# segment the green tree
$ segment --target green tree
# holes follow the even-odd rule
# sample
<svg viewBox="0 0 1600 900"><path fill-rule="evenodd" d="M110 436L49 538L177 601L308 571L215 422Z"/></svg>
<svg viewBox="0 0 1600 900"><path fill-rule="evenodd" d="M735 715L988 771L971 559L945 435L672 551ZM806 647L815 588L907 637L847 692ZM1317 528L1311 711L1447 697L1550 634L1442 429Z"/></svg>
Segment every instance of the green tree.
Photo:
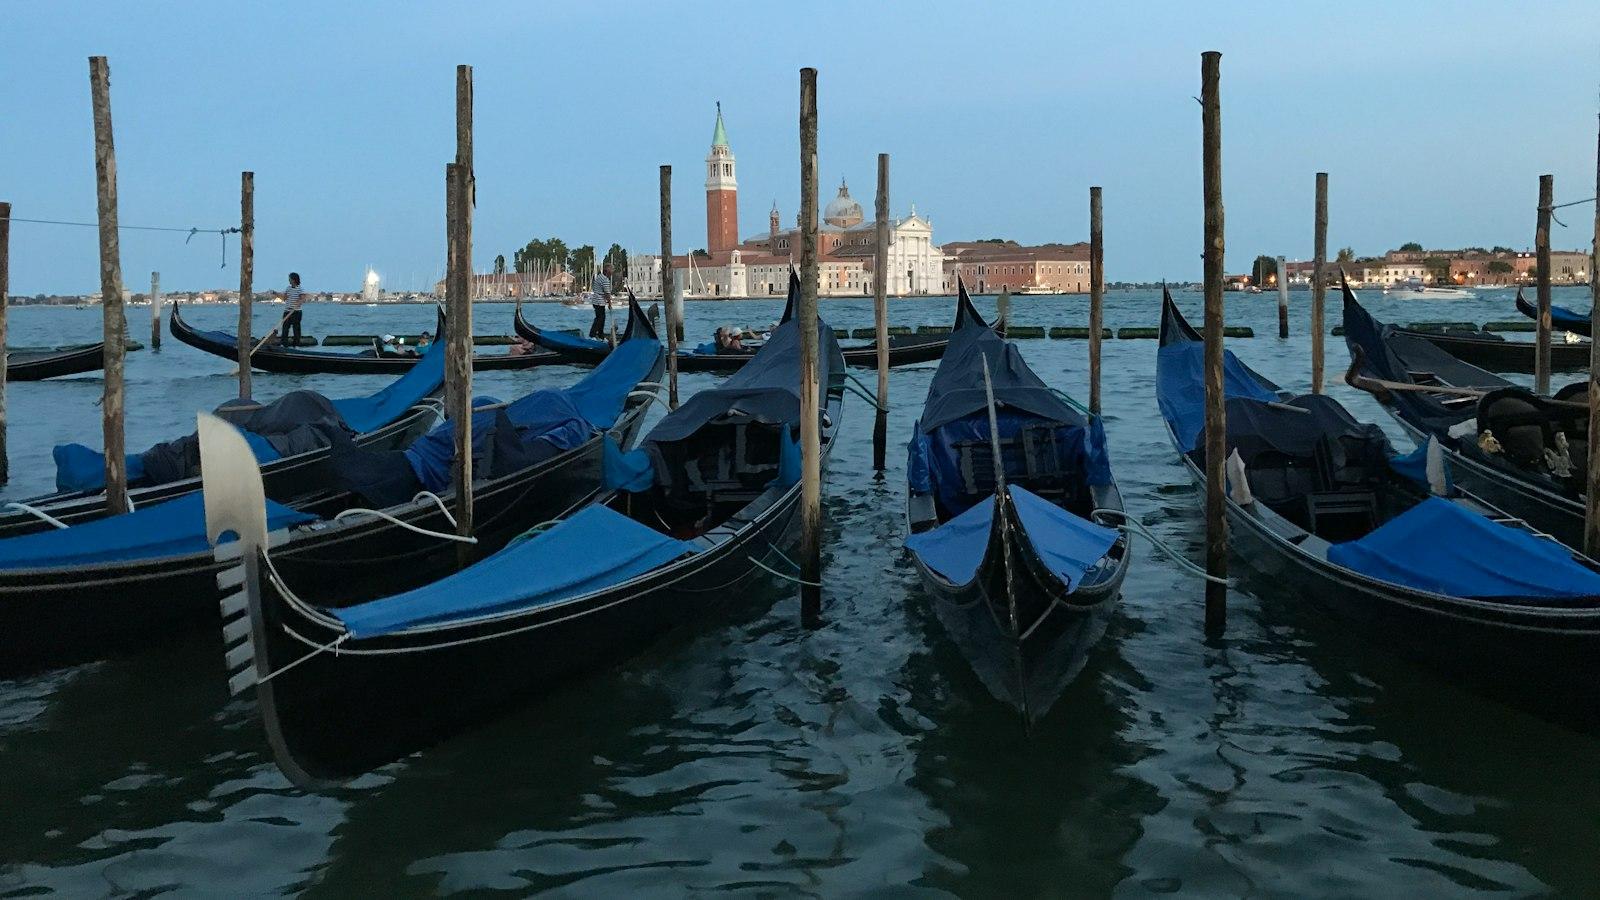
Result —
<svg viewBox="0 0 1600 900"><path fill-rule="evenodd" d="M1516 252L1512 248L1495 245L1490 252L1494 254L1505 254L1510 255Z"/></svg>
<svg viewBox="0 0 1600 900"><path fill-rule="evenodd" d="M1408 242L1401 245L1397 250L1404 252L1423 252L1423 246L1417 242Z"/></svg>
<svg viewBox="0 0 1600 900"><path fill-rule="evenodd" d="M506 259L503 253L496 256L493 270L495 275L504 275L507 271Z"/></svg>
<svg viewBox="0 0 1600 900"><path fill-rule="evenodd" d="M611 265L613 270L613 286L620 290L627 280L628 270L628 255L626 250L617 243L613 243L604 256L604 263Z"/></svg>
<svg viewBox="0 0 1600 900"><path fill-rule="evenodd" d="M516 272L525 272L532 271L536 265L541 265L548 270L560 270L568 267L570 255L567 246L561 238L553 237L546 240L535 239L528 242L525 247L514 252L514 264Z"/></svg>
<svg viewBox="0 0 1600 900"><path fill-rule="evenodd" d="M1433 281L1438 284L1443 284L1451 282L1450 271L1450 260L1445 257L1426 257L1423 262L1424 267L1432 277Z"/></svg>
<svg viewBox="0 0 1600 900"><path fill-rule="evenodd" d="M584 289L588 289L591 283L589 279L592 267L595 261L595 251L592 245L583 245L571 251L568 263L568 269L577 279L575 283Z"/></svg>
<svg viewBox="0 0 1600 900"><path fill-rule="evenodd" d="M1341 249L1337 252L1336 261L1340 263L1353 262L1355 258L1353 248L1347 247Z"/></svg>
<svg viewBox="0 0 1600 900"><path fill-rule="evenodd" d="M1489 273L1498 274L1508 274L1513 271L1513 267L1509 262L1502 260L1491 260L1486 267Z"/></svg>
<svg viewBox="0 0 1600 900"><path fill-rule="evenodd" d="M1252 266L1251 276L1252 284L1263 287L1267 285L1270 277L1275 276L1277 271L1277 261L1275 257L1264 255L1258 255Z"/></svg>

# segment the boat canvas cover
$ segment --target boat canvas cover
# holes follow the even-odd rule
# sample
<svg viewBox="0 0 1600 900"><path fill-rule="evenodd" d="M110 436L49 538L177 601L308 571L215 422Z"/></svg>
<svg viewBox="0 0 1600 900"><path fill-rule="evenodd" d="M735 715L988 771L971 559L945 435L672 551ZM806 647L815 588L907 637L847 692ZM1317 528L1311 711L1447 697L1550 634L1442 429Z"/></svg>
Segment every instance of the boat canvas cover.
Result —
<svg viewBox="0 0 1600 900"><path fill-rule="evenodd" d="M1162 347L1157 352L1157 396L1159 409L1186 453L1194 450L1204 429L1205 411L1204 362L1204 344L1199 341L1179 341ZM1245 398L1263 402L1278 402L1278 396L1267 381L1243 363L1230 351L1224 351L1223 382L1225 399Z"/></svg>
<svg viewBox="0 0 1600 900"><path fill-rule="evenodd" d="M1383 380L1411 384L1414 375L1431 375L1447 385L1493 390L1513 386L1510 381L1458 359L1424 338L1401 332L1374 319L1357 301L1354 293L1345 288L1343 322L1347 345L1362 350L1366 373ZM1449 398L1443 395L1409 391L1393 391L1388 398L1405 421L1420 429L1441 434L1457 423L1476 417L1477 405L1469 403L1445 403Z"/></svg>
<svg viewBox="0 0 1600 900"><path fill-rule="evenodd" d="M204 496L199 491L167 502L147 506L130 513L112 516L63 528L0 540L0 567L7 570L68 568L123 561L164 559L212 552L205 531ZM316 520L315 516L267 500L266 505L268 531Z"/></svg>
<svg viewBox="0 0 1600 900"><path fill-rule="evenodd" d="M375 637L417 627L447 623L546 606L619 585L695 551L692 544L666 536L602 505L590 505L546 531L515 542L493 555L453 575L415 590L332 611L356 639Z"/></svg>
<svg viewBox="0 0 1600 900"><path fill-rule="evenodd" d="M780 325L757 353L719 387L698 392L658 423L645 438L645 446L684 440L708 423L726 414L738 414L756 422L772 425L798 423L800 408L800 334L798 322L787 321ZM845 370L842 352L831 327L819 320L817 330L820 350L818 363L819 409L825 408L830 381L842 378Z"/></svg>
<svg viewBox="0 0 1600 900"><path fill-rule="evenodd" d="M986 412L988 404L984 381L984 369L987 364L997 406L1027 412L1044 419L1081 426L1085 424L1085 418L1059 397L1028 367L1019 349L981 321L963 317L963 324L953 332L930 386L920 420L922 433L931 434L943 425L976 413Z"/></svg>
<svg viewBox="0 0 1600 900"><path fill-rule="evenodd" d="M1083 576L1117 541L1119 533L1083 519L1017 485L1007 487L1023 527L1024 535L1042 562L1071 590ZM954 584L966 584L974 578L987 550L994 517L995 497L991 496L935 529L909 536L905 544L926 566Z"/></svg>
<svg viewBox="0 0 1600 900"><path fill-rule="evenodd" d="M623 411L628 394L653 371L661 348L656 340L642 338L624 342L581 380L569 388L536 390L500 409L479 411L473 414L474 473L479 477L498 477L537 463L541 460L582 445L593 433L611 428ZM436 492L450 488L454 455L454 424L448 421L438 425L402 453L422 488ZM366 488L357 488L371 499L392 499L392 495L379 498ZM368 461L380 468L377 456L368 456Z"/></svg>
<svg viewBox="0 0 1600 900"><path fill-rule="evenodd" d="M368 396L332 400L333 404L351 431L358 433L366 433L378 430L396 420L412 407L439 389L443 385L446 354L446 342L438 339L430 345L416 365L381 390Z"/></svg>
<svg viewBox="0 0 1600 900"><path fill-rule="evenodd" d="M1266 452L1302 462L1312 460L1319 445L1335 450L1350 461L1381 469L1393 453L1390 441L1379 426L1359 421L1336 400L1325 395L1303 395L1272 405L1253 398L1231 398L1225 402L1227 445L1230 451L1236 451L1248 467Z"/></svg>
<svg viewBox="0 0 1600 900"><path fill-rule="evenodd" d="M607 341L579 336L565 331L541 329L539 333L542 342L548 346L585 350L606 350L609 346Z"/></svg>
<svg viewBox="0 0 1600 900"><path fill-rule="evenodd" d="M1431 496L1358 540L1331 545L1327 555L1330 562L1381 581L1452 597L1554 603L1571 600L1600 598L1600 575L1573 560L1572 552L1554 541L1501 525L1447 500Z"/></svg>

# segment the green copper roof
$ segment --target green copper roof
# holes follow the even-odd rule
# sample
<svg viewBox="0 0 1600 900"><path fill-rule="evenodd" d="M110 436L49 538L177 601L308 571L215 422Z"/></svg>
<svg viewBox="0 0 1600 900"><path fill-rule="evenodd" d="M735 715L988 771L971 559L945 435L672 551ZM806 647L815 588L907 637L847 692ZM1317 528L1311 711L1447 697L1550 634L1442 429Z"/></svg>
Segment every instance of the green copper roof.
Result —
<svg viewBox="0 0 1600 900"><path fill-rule="evenodd" d="M712 144L713 147L720 146L728 147L728 142L720 108L720 101L717 104L717 115Z"/></svg>

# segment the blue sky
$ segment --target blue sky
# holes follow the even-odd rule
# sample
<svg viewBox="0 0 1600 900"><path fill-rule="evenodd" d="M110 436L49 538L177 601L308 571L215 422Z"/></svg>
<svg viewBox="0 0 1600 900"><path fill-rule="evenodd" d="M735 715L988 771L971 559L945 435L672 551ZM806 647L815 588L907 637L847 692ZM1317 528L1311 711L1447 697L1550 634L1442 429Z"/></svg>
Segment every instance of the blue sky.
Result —
<svg viewBox="0 0 1600 900"><path fill-rule="evenodd" d="M1593 196L1600 81L1600 4L1453 2L1303 4L1167 2L1119 4L894 2L793 4L278 2L264 4L7 2L0 13L0 195L23 217L93 221L94 181L86 56L110 57L123 223L217 228L237 221L239 171L256 172L257 286L274 289L296 268L314 290L354 290L369 263L394 287L430 285L443 266L443 165L454 156L453 65L476 66L477 267L537 236L651 250L657 248L657 166L675 166L675 246L680 252L704 245L703 163L719 99L739 166L741 232L761 231L774 198L789 223L798 205L798 68L819 68L821 178L829 191L842 175L869 209L876 152L891 153L896 214L915 202L941 241L1001 236L1032 242L1086 237L1088 185L1104 185L1109 279L1197 279L1200 269L1199 52L1223 50L1224 174L1230 270L1247 268L1256 251L1310 257L1313 172L1331 172L1331 244L1373 253L1412 239L1434 246L1531 244L1539 173L1555 174L1557 201ZM89 292L98 288L94 229L15 224L12 239L12 292ZM124 281L141 291L156 268L170 290L237 285L235 240L223 271L218 238L124 233ZM1572 209L1554 244L1587 248L1590 210Z"/></svg>

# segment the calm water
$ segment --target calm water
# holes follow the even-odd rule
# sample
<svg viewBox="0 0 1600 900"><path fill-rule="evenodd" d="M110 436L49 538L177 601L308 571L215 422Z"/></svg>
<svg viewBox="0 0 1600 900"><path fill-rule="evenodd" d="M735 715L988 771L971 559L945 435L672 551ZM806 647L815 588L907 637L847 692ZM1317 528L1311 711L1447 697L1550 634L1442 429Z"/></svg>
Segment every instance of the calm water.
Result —
<svg viewBox="0 0 1600 900"><path fill-rule="evenodd" d="M1477 892L1596 894L1600 875L1600 739L1574 734L1475 695L1366 644L1241 563L1225 640L1202 640L1202 588L1141 544L1120 611L1086 671L1032 735L988 697L938 627L901 548L902 452L879 483L870 470L871 411L852 398L827 483L827 626L803 631L793 590L776 582L739 599L725 615L670 635L644 655L566 686L504 721L324 795L295 792L274 768L248 702L227 700L214 640L0 684L0 896L187 893L412 895L465 890L599 895L949 893L974 897L1160 893L1433 896ZM1155 341L1106 342L1106 403L1113 462L1130 509L1172 544L1200 558L1198 500L1165 441L1153 396ZM229 395L228 363L169 341L163 351L129 357L128 445L136 449L193 428L193 413ZM98 378L86 377L10 387L11 499L48 488L54 442L99 441ZM1292 293L1294 338L1276 340L1273 297L1229 296L1230 323L1254 325L1260 337L1230 343L1249 363L1288 388L1309 385L1308 293ZM307 307L307 333L422 330L432 309ZM99 310L21 309L11 319L16 344L93 340ZM1394 321L1516 319L1508 293L1467 301L1371 304ZM1026 356L1046 380L1081 397L1087 393L1083 341L1021 341ZM759 324L776 318L779 303L686 304L693 340L723 323ZM893 373L891 433L898 445L918 413L933 366ZM1083 324L1082 298L1017 298L1012 317L1021 324ZM372 390L375 379L257 375L258 396L310 385L336 396ZM576 378L576 369L481 376L479 393L507 395ZM1156 293L1112 294L1105 319L1112 327L1156 324ZM1397 432L1373 402L1338 383L1348 359L1341 340L1329 339L1329 382L1357 414ZM896 324L948 324L949 301L893 301ZM825 301L822 315L838 326L870 325L869 301ZM586 327L588 313L536 306L535 322ZM509 305L480 308L479 331L509 331ZM193 322L230 328L235 310L195 308ZM1557 302L1586 309L1585 292L1557 290ZM148 336L148 311L131 310L134 335ZM710 376L688 376L685 392L710 384Z"/></svg>

